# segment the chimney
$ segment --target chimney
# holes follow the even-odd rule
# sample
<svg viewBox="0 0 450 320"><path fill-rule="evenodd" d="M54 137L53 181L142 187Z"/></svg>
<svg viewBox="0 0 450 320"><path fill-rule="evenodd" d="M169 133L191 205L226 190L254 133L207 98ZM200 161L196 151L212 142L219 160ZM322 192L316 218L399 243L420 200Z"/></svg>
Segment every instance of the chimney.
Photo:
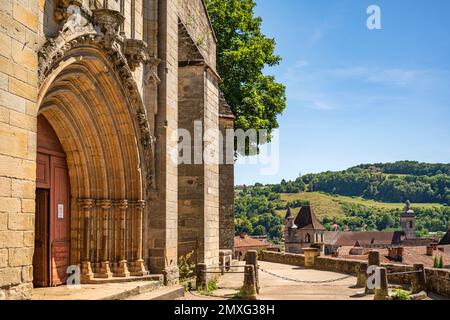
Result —
<svg viewBox="0 0 450 320"><path fill-rule="evenodd" d="M430 245L426 247L426 255L429 256L433 256L434 248L434 247Z"/></svg>

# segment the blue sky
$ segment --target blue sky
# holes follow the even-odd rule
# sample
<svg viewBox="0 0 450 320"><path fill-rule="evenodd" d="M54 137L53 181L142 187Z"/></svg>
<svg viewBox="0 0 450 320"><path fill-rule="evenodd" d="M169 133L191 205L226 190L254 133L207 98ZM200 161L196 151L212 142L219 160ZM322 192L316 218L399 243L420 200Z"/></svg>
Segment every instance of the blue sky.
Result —
<svg viewBox="0 0 450 320"><path fill-rule="evenodd" d="M279 66L268 69L266 73L275 75L287 88L287 108L280 118L279 141L280 150L279 169L275 174L261 175L261 166L238 164L236 168L235 184L277 183L283 179L295 179L300 174L344 169L362 163L387 162L402 160L414 160L426 162L450 162L450 0L371 0L257 0L256 15L263 17L263 32L277 41L277 53L284 59ZM381 9L382 30L369 30L366 26L368 5L377 4Z"/></svg>

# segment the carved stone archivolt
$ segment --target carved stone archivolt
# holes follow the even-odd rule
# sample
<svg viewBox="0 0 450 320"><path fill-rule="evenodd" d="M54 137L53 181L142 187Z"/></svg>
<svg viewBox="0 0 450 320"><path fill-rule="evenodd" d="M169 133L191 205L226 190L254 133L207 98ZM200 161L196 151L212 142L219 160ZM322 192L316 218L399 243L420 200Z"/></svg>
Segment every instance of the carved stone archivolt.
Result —
<svg viewBox="0 0 450 320"><path fill-rule="evenodd" d="M157 84L159 80L157 73L157 67L159 60L149 55L147 45L144 41L133 39L126 39L120 32L120 27L124 21L124 17L117 11L106 9L99 9L91 10L83 6L81 1L62 1L61 7L67 6L65 15L61 16L65 22L57 37L48 40L38 53L39 61L38 75L41 86L71 50L81 47L92 46L101 49L108 58L120 80L130 102L134 106L137 124L140 131L140 137L146 160L147 191L154 189L154 150L155 138L151 134L147 113L143 103L141 95L133 75L133 70L142 65L144 69L144 75L147 80L153 79Z"/></svg>

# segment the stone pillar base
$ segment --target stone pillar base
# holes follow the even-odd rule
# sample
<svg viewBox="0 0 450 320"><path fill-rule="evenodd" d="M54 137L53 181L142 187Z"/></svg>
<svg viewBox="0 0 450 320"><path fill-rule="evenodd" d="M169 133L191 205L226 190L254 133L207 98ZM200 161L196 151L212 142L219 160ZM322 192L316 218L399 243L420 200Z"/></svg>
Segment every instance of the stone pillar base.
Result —
<svg viewBox="0 0 450 320"><path fill-rule="evenodd" d="M104 261L106 262L101 262L100 271L99 273L95 274L95 277L98 278L111 278L113 277L113 273L112 273L110 268L109 261Z"/></svg>
<svg viewBox="0 0 450 320"><path fill-rule="evenodd" d="M134 262L134 265L131 272L131 276L144 276L149 274L149 272L146 268L144 260L141 259Z"/></svg>
<svg viewBox="0 0 450 320"><path fill-rule="evenodd" d="M81 265L81 282L87 282L91 281L94 277L94 274L92 270L91 262L87 261L83 261Z"/></svg>
<svg viewBox="0 0 450 320"><path fill-rule="evenodd" d="M164 280L164 285L168 286L169 285L175 285L179 283L179 270L177 266L173 266L171 267L167 267L163 270Z"/></svg>
<svg viewBox="0 0 450 320"><path fill-rule="evenodd" d="M123 261L119 261L119 265L116 272L112 275L115 277L129 277L130 275L130 271L129 273L127 262L126 260L121 260Z"/></svg>

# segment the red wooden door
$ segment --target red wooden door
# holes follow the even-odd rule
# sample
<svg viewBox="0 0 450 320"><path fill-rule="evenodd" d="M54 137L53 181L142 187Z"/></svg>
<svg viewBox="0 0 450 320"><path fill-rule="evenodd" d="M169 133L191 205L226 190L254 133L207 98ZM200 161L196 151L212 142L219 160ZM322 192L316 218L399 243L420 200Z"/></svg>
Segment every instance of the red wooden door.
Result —
<svg viewBox="0 0 450 320"><path fill-rule="evenodd" d="M68 170L66 164L66 159L54 156L51 156L50 161L51 182L50 199L50 229L51 267L51 281L50 285L54 286L66 283L67 277L67 269L69 265L70 235L70 212L69 185Z"/></svg>
<svg viewBox="0 0 450 320"><path fill-rule="evenodd" d="M55 286L66 283L67 278L67 269L69 265L70 237L70 191L68 169L64 152L55 132L43 116L38 116L38 141L36 206L36 248L34 258L34 286Z"/></svg>
<svg viewBox="0 0 450 320"><path fill-rule="evenodd" d="M36 228L35 233L35 251L33 259L33 282L35 287L44 287L49 285L48 260L49 260L48 243L49 236L48 229L49 205L49 191L45 189L36 189L36 213L35 224Z"/></svg>

